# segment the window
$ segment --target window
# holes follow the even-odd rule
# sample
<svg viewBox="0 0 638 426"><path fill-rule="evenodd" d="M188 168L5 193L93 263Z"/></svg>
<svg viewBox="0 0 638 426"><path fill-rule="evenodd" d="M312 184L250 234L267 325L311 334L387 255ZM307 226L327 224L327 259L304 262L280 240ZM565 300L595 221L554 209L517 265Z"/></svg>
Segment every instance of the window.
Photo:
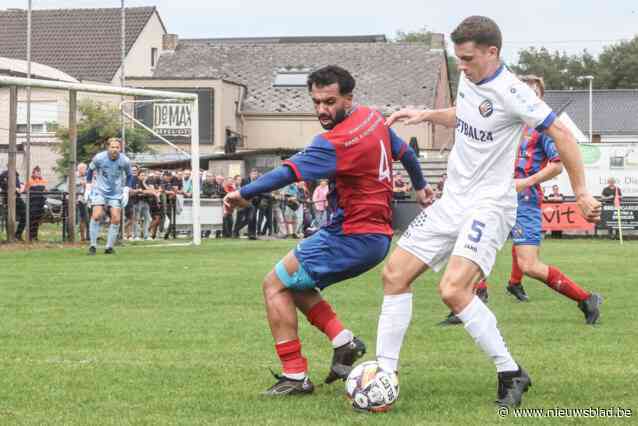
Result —
<svg viewBox="0 0 638 426"><path fill-rule="evenodd" d="M158 49L154 47L152 47L151 50L151 67L155 67L157 60Z"/></svg>
<svg viewBox="0 0 638 426"><path fill-rule="evenodd" d="M31 101L31 133L50 133L55 132L58 128L58 118L60 113L59 106L57 101ZM26 133L27 129L27 102L18 102L17 119L17 133Z"/></svg>
<svg viewBox="0 0 638 426"><path fill-rule="evenodd" d="M306 87L309 71L280 71L276 74L273 86L276 87Z"/></svg>

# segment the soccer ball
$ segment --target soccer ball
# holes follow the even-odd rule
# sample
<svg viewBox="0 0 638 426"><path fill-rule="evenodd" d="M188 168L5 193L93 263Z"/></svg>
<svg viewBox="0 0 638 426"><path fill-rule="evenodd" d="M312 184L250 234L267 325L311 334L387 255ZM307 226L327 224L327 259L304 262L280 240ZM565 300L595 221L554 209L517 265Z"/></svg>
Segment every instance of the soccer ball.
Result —
<svg viewBox="0 0 638 426"><path fill-rule="evenodd" d="M367 361L356 366L350 373L346 380L346 393L348 397L352 402L352 406L356 411L384 412L389 411L399 395L399 387L398 378L395 373L382 370L376 361Z"/></svg>

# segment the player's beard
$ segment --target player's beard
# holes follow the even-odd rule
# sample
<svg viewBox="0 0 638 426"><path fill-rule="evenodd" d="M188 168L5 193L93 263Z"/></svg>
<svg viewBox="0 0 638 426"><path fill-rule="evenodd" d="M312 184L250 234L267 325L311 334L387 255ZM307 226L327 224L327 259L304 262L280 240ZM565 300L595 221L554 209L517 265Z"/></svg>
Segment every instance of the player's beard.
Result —
<svg viewBox="0 0 638 426"><path fill-rule="evenodd" d="M321 126L326 130L331 130L338 124L345 120L347 115L345 109L337 110L334 118L328 115L321 115L318 117L319 119L326 118L330 120L325 124L320 121Z"/></svg>

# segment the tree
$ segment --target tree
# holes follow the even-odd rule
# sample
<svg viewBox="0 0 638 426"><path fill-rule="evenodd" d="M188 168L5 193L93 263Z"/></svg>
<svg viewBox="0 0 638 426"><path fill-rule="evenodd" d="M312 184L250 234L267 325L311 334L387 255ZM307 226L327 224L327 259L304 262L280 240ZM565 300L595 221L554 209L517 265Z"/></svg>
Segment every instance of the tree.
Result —
<svg viewBox="0 0 638 426"><path fill-rule="evenodd" d="M598 62L599 72L593 83L598 87L610 89L634 89L638 88L638 35L631 40L605 47L603 51L599 56Z"/></svg>
<svg viewBox="0 0 638 426"><path fill-rule="evenodd" d="M88 163L94 155L103 150L105 141L110 137L121 137L121 129L120 112L116 107L110 104L85 99L79 103L78 108L81 118L77 124L77 161ZM63 142L54 148L61 154L61 158L57 160L55 170L61 178L67 175L71 163L69 133L68 128L59 127L55 136ZM126 151L135 153L146 151L149 135L145 130L137 128L126 128Z"/></svg>
<svg viewBox="0 0 638 426"><path fill-rule="evenodd" d="M587 88L588 81L578 78L585 75L597 75L598 65L594 57L585 50L580 55L568 55L564 52L555 51L551 52L544 47L539 48L532 47L522 50L519 54L519 59L516 65L511 66L512 71L518 74L535 74L543 77L547 88L553 90L561 90L581 88Z"/></svg>
<svg viewBox="0 0 638 426"><path fill-rule="evenodd" d="M420 30L406 32L402 30L398 30L396 33L396 36L393 41L398 42L405 42L409 43L416 42L424 43L429 46L431 45L432 37L432 32L427 29L427 27L422 27Z"/></svg>

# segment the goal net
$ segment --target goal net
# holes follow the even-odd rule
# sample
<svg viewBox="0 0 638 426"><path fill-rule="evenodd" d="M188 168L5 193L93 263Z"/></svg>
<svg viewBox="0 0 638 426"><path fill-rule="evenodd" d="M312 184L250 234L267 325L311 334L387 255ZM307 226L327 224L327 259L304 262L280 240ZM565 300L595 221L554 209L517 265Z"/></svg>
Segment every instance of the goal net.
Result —
<svg viewBox="0 0 638 426"><path fill-rule="evenodd" d="M18 172L21 185L27 182L35 165L40 167L48 192L40 194L45 203L44 210L46 214L59 204L74 207L81 198L76 180L77 163L90 161L92 154L87 146L95 151L97 142L107 134L122 137L125 153L140 170L161 178L170 174L175 178L179 170L189 169L189 190L186 201L180 192L171 205L179 207L179 215L161 219L171 225L174 236L177 218L180 234L186 235L195 246L201 243L199 134L198 111L198 95L194 93L22 78L0 75L0 174L7 169L9 176ZM0 219L4 236L10 241L14 240L16 231L23 227L25 213L21 211L22 206L43 208L35 203L35 194L24 194L12 179L8 179L5 191L1 187ZM62 238L74 242L83 236L77 209L60 207ZM106 117L116 114L118 118L111 120L99 118L90 122L91 115L100 113L100 107L105 110ZM29 213L26 219L34 223L43 221L42 217ZM62 194L56 197L48 195L51 191ZM30 88L30 102L27 102L27 88ZM60 150L64 139L67 145ZM172 229L163 229L164 235ZM28 228L24 236L30 237Z"/></svg>

